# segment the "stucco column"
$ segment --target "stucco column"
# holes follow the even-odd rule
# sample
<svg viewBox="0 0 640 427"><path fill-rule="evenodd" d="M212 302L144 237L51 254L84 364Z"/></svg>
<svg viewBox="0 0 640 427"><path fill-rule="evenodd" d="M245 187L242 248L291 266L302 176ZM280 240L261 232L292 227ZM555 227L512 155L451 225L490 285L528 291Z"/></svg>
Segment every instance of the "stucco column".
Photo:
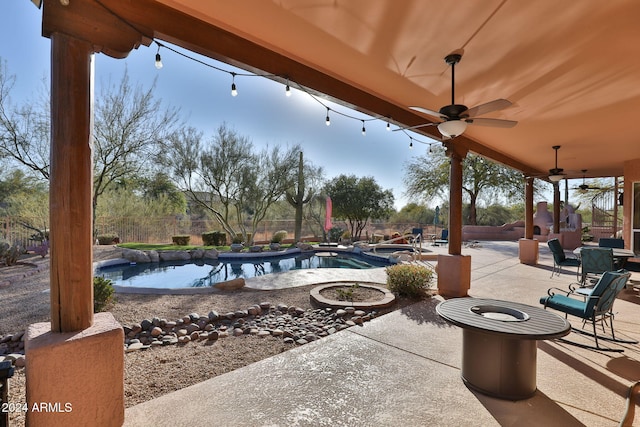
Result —
<svg viewBox="0 0 640 427"><path fill-rule="evenodd" d="M533 190L534 178L528 176L525 181L525 229L524 238L519 240L519 256L520 262L524 264L535 265L538 263L539 255L539 243L537 239L533 239L534 232L533 215Z"/></svg>
<svg viewBox="0 0 640 427"><path fill-rule="evenodd" d="M445 142L446 153L450 160L450 181L449 235L448 254L442 254L438 255L437 271L438 275L438 291L440 295L451 297L465 297L470 287L471 267L471 256L461 255L462 239L462 162L467 153L466 149L455 144L455 140Z"/></svg>

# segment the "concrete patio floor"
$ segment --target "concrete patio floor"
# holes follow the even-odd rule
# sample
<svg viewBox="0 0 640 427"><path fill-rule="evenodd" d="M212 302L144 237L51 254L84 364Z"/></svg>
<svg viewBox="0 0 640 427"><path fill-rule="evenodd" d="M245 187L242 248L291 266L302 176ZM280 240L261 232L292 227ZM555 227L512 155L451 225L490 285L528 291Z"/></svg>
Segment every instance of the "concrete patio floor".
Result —
<svg viewBox="0 0 640 427"><path fill-rule="evenodd" d="M508 426L617 426L625 413L625 401L629 387L640 378L640 345L605 343L611 347L624 348L624 353L597 352L555 341L538 341L537 364L537 391L533 397L518 402L489 397L471 390L464 385L460 377L462 337L460 328L447 324L435 313L435 307L443 298L435 297L276 356L127 409L125 415L125 426L194 426L205 425L228 426ZM575 270L564 269L560 277L550 278L552 258L545 243L541 243L539 265L531 266L519 264L516 242L480 242L480 247L463 249L463 254L472 255L472 281L469 296L509 300L540 307L538 300L550 286L565 288L575 279ZM626 289L616 302L616 337L640 339L640 297L637 291ZM639 400L635 395L629 425L640 425ZM588 343L587 339L573 333L565 338ZM633 273L632 280L640 283L640 273ZM569 317L574 326L580 326L580 320ZM436 246L434 250L447 251Z"/></svg>

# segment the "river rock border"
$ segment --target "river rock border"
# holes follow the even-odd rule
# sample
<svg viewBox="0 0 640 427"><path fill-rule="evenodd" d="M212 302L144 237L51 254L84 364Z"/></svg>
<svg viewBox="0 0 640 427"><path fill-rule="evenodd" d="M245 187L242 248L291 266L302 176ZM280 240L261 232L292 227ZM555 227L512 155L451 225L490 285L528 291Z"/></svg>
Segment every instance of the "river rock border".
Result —
<svg viewBox="0 0 640 427"><path fill-rule="evenodd" d="M185 345L190 342L203 341L212 343L219 339L249 335L260 337L272 336L283 339L284 344L303 345L355 325L360 325L376 316L378 312L361 310L352 307L336 310L330 308L308 309L280 304L274 305L269 302L262 302L246 309L221 314L213 310L205 317L194 312L175 321L169 321L160 318L146 319L139 323L124 328L126 352L147 349L151 347L180 344Z"/></svg>
<svg viewBox="0 0 640 427"><path fill-rule="evenodd" d="M353 307L362 310L370 310L387 308L395 303L395 295L387 289L373 284L366 284L358 282L359 287L374 289L383 293L384 297L380 300L371 302L355 302L335 300L329 299L321 295L321 291L333 287L343 286L347 283L353 283L351 282L332 282L330 283L324 284L311 289L310 294L311 301L322 307L334 308L341 309L339 308Z"/></svg>

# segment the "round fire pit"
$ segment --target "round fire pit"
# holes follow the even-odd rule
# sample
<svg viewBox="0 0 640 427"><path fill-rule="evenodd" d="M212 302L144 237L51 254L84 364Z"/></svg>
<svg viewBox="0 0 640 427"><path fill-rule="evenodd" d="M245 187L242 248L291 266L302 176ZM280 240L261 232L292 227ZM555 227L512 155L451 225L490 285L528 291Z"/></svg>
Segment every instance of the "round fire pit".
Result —
<svg viewBox="0 0 640 427"><path fill-rule="evenodd" d="M380 293L380 298L373 301L354 301L331 299L324 296L320 293L324 290L332 288L344 288L348 284L343 282L333 282L313 288L310 292L310 299L320 307L338 308L353 307L357 309L367 310L374 309L386 308L395 303L395 295L385 288L371 284L365 284L358 282L358 288L362 288L374 290Z"/></svg>

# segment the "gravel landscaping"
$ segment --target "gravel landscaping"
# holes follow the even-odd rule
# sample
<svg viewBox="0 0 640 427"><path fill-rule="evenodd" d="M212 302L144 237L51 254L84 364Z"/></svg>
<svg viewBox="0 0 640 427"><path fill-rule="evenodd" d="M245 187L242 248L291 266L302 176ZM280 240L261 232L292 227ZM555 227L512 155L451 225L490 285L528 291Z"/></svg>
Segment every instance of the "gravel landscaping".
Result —
<svg viewBox="0 0 640 427"><path fill-rule="evenodd" d="M125 405L128 407L239 368L366 321L385 312L348 309L312 308L309 296L312 285L278 290L258 291L249 289L193 295L168 295L116 294L117 303L109 310L125 328ZM0 360L3 353L20 352L22 343L20 335L30 323L50 321L48 257L30 256L22 259L20 265L0 268L0 341L9 342L3 348L0 342ZM10 381L9 402L25 402L24 368L17 367ZM95 246L94 261L119 258L121 249L110 246ZM13 414L9 425L24 425L24 414ZM394 310L416 301L399 299ZM23 362L17 362L15 366L22 366Z"/></svg>

